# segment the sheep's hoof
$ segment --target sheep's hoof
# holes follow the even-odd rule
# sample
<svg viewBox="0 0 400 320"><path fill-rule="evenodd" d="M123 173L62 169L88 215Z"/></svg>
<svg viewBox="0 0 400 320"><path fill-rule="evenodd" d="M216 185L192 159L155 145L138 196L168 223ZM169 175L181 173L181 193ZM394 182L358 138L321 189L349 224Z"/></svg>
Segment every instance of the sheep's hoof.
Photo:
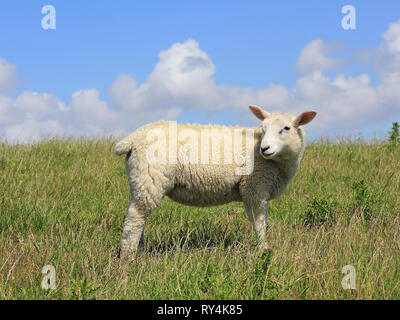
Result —
<svg viewBox="0 0 400 320"><path fill-rule="evenodd" d="M125 251L120 248L118 249L117 258L123 263L127 263L134 262L135 260L135 254L130 253Z"/></svg>
<svg viewBox="0 0 400 320"><path fill-rule="evenodd" d="M120 263L123 264L127 264L135 262L135 260L136 260L134 256L130 255L125 255L127 256L121 256L120 259Z"/></svg>
<svg viewBox="0 0 400 320"><path fill-rule="evenodd" d="M267 243L262 243L261 245L260 243L258 247L260 251L265 252L272 252L272 248L269 247Z"/></svg>

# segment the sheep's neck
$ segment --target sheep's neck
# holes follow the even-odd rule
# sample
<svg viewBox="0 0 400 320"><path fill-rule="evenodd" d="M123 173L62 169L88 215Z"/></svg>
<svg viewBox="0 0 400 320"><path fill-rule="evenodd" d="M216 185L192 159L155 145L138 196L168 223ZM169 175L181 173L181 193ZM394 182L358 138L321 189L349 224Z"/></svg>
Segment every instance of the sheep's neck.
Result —
<svg viewBox="0 0 400 320"><path fill-rule="evenodd" d="M281 162L276 162L277 165L282 174L288 181L292 179L294 176L300 164L301 158L302 157L296 157L298 158L286 159Z"/></svg>

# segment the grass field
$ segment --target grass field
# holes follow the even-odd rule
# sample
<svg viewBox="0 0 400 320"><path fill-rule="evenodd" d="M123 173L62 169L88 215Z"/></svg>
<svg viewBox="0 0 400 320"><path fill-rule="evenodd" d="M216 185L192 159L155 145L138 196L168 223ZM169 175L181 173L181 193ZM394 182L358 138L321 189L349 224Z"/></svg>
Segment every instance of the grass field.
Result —
<svg viewBox="0 0 400 320"><path fill-rule="evenodd" d="M163 205L148 218L145 229L145 248L135 263L122 266L116 256L129 197L123 157L113 155L114 140L109 139L97 140L57 140L22 146L0 145L0 299L400 299L400 147L390 148L385 143L344 142L336 145L323 141L311 143L308 147L300 169L283 196L270 202L268 239L273 251L270 255L256 249L256 239L240 203L208 208L185 207L164 198ZM56 272L56 289L45 291L41 286L43 265L54 265ZM354 266L356 273L356 290L342 289L342 268L346 265Z"/></svg>

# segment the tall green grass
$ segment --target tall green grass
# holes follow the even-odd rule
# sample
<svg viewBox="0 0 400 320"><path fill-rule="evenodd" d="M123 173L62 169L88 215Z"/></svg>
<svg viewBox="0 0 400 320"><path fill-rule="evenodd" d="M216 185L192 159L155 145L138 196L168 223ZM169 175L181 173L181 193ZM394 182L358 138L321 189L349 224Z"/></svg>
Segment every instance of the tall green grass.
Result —
<svg viewBox="0 0 400 320"><path fill-rule="evenodd" d="M270 254L257 251L255 237L240 203L208 208L196 208L179 205L168 199L147 220L145 230L145 247L134 264L122 265L116 256L129 196L123 160L113 154L114 140L57 139L30 145L0 145L0 299L400 299L400 148L389 147L383 143L345 142L333 145L327 141L314 142L308 146L300 169L282 197L272 201L270 206L268 240L274 251ZM41 288L43 265L52 264L56 270L56 289L47 291ZM346 265L354 265L356 272L356 290L344 290L341 285L342 269Z"/></svg>

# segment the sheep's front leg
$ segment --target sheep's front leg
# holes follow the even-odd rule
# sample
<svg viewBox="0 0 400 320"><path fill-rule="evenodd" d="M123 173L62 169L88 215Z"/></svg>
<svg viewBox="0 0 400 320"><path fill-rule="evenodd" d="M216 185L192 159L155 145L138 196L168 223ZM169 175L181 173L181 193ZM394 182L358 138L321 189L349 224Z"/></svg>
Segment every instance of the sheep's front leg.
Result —
<svg viewBox="0 0 400 320"><path fill-rule="evenodd" d="M257 203L249 204L245 204L247 214L253 226L255 232L258 238L258 244L259 248L266 250L271 251L268 245L266 238L267 219L268 205L268 201L264 200L266 201L261 201Z"/></svg>
<svg viewBox="0 0 400 320"><path fill-rule="evenodd" d="M134 260L136 255L137 250L139 245L143 240L143 233L145 221L146 214L137 208L136 203L130 203L128 209L127 215L125 221L121 242L120 253L120 258L125 261L128 260Z"/></svg>

